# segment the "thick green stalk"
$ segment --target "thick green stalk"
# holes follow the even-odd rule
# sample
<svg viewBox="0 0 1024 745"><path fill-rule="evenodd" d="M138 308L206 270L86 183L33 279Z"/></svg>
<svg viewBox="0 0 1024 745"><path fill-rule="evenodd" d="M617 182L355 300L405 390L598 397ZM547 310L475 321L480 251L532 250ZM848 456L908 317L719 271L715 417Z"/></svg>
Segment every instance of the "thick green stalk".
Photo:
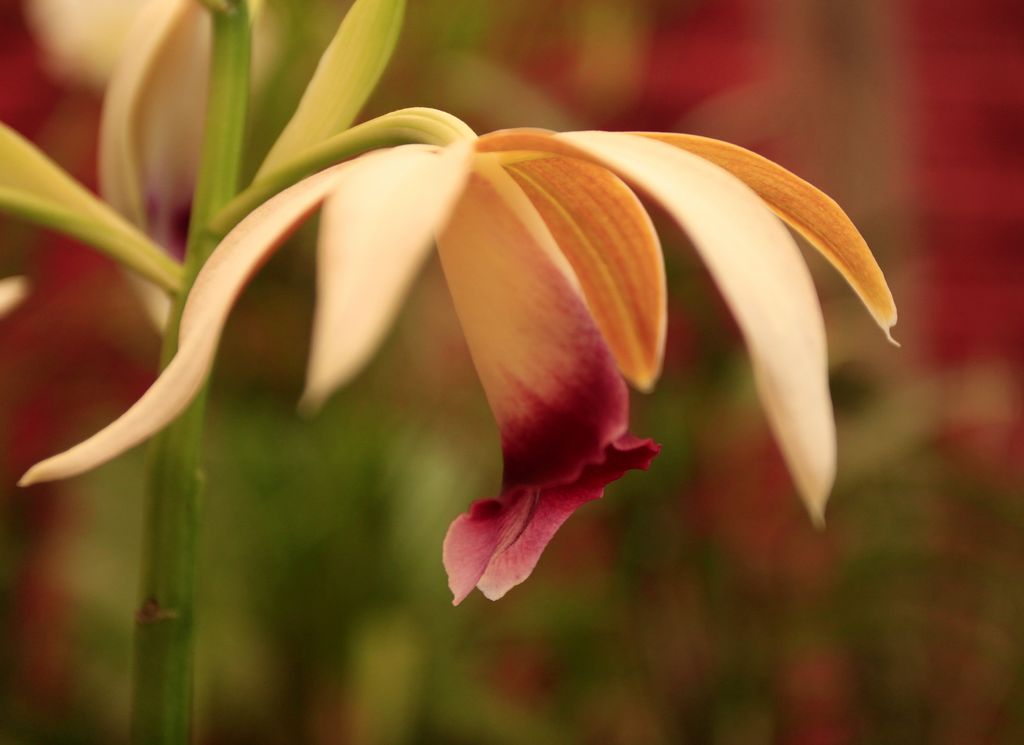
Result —
<svg viewBox="0 0 1024 745"><path fill-rule="evenodd" d="M132 725L132 740L135 745L184 745L190 741L193 681L195 560L201 480L199 454L205 404L205 391L176 421L151 442L147 464L147 496L141 576L141 604L136 616ZM184 279L164 341L163 360L165 364L176 351L180 316L188 289L213 248L206 227L211 217L235 195L245 131L249 83L250 31L246 2L227 4L224 9L212 10L213 43L205 129L200 171L195 191L184 271Z"/></svg>

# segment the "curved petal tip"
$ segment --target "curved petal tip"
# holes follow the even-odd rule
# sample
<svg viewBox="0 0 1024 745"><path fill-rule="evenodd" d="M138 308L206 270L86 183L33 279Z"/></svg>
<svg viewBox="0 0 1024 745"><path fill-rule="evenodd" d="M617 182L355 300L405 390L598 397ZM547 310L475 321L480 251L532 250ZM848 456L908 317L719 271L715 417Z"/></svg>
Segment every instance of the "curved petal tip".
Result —
<svg viewBox="0 0 1024 745"><path fill-rule="evenodd" d="M311 419L319 413L327 397L326 395L318 395L311 391L307 390L302 396L299 401L296 408L299 415L306 419Z"/></svg>
<svg viewBox="0 0 1024 745"><path fill-rule="evenodd" d="M888 342L899 349L902 345L892 336L892 330L897 323L895 313L892 320L887 326L882 327L883 332L885 335Z"/></svg>
<svg viewBox="0 0 1024 745"><path fill-rule="evenodd" d="M40 482L45 479L40 477L40 471L41 467L45 466L46 462L44 461L30 468L21 478L17 483L17 486L24 488Z"/></svg>
<svg viewBox="0 0 1024 745"><path fill-rule="evenodd" d="M13 310L22 303L29 293L31 287L29 282L25 277L17 276L0 279L0 318Z"/></svg>

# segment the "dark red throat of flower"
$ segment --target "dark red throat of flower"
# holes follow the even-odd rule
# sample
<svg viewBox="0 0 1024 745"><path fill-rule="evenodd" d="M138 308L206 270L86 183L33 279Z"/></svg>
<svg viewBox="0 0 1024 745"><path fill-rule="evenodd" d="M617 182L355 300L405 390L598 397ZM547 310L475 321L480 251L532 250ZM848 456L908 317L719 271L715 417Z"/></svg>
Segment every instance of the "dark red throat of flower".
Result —
<svg viewBox="0 0 1024 745"><path fill-rule="evenodd" d="M152 195L147 201L147 209L148 233L171 257L179 261L183 261L185 256L191 212L191 201L184 203L169 204L162 202Z"/></svg>

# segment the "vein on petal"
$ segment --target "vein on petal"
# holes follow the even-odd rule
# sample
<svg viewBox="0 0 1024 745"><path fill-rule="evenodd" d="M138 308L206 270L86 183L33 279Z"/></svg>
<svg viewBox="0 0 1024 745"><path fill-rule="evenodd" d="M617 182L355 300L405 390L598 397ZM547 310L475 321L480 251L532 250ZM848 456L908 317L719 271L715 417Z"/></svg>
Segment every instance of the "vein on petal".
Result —
<svg viewBox="0 0 1024 745"><path fill-rule="evenodd" d="M505 167L528 195L542 215L579 278L588 303L626 378L641 390L650 390L660 369L666 322L666 287L660 244L649 217L637 198L619 179L606 170L576 159L546 157L542 159L521 160Z"/></svg>
<svg viewBox="0 0 1024 745"><path fill-rule="evenodd" d="M644 132L635 134L674 146L695 154L727 170L754 190L778 216L799 233L841 273L861 299L889 340L896 345L890 331L897 321L897 310L884 276L862 235L839 205L825 193L781 166L758 154L733 144L709 138L685 134Z"/></svg>
<svg viewBox="0 0 1024 745"><path fill-rule="evenodd" d="M650 139L622 133L580 132L554 137L598 160L660 201L689 235L736 317L751 353L756 382L771 425L798 488L812 516L820 521L835 474L835 429L828 387L826 344L821 311L809 272L793 239L756 193L727 171L695 155Z"/></svg>

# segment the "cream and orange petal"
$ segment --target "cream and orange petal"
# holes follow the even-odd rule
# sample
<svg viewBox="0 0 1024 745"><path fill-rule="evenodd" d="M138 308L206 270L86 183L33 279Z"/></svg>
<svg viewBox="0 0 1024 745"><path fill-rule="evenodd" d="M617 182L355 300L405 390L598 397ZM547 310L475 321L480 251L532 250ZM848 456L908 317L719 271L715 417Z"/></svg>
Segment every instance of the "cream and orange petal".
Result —
<svg viewBox="0 0 1024 745"><path fill-rule="evenodd" d="M635 133L693 153L725 169L751 187L769 206L780 217L826 257L851 285L887 336L897 320L897 309L884 276L864 238L842 208L830 197L809 183L771 160L734 144L700 136L670 133Z"/></svg>
<svg viewBox="0 0 1024 745"><path fill-rule="evenodd" d="M353 163L352 177L343 180L324 204L318 247L317 292L309 366L303 403L306 408L317 408L334 390L359 372L373 354L391 324L411 282L433 244L434 232L446 221L466 182L472 154L470 144L459 143L437 154L433 149L411 147L399 148Z"/></svg>
<svg viewBox="0 0 1024 745"><path fill-rule="evenodd" d="M808 269L791 235L751 189L722 168L692 154L646 138L619 133L579 132L556 137L584 151L658 199L691 238L737 320L750 350L757 385L771 424L799 490L814 520L821 521L835 474L835 428L828 386L826 340L821 310Z"/></svg>
<svg viewBox="0 0 1024 745"><path fill-rule="evenodd" d="M541 215L579 280L589 307L624 376L640 390L650 390L660 371L664 347L667 311L664 267L660 243L647 212L632 191L616 176L602 167L576 159L556 157L516 159L504 165Z"/></svg>
<svg viewBox="0 0 1024 745"><path fill-rule="evenodd" d="M344 175L345 164L321 173L297 184L266 203L239 224L221 243L201 270L189 295L182 319L178 352L150 389L121 417L87 440L34 466L19 482L22 486L76 475L108 461L156 433L176 418L189 404L201 388L213 363L219 339L231 308L248 281L269 256L301 221L317 208Z"/></svg>

